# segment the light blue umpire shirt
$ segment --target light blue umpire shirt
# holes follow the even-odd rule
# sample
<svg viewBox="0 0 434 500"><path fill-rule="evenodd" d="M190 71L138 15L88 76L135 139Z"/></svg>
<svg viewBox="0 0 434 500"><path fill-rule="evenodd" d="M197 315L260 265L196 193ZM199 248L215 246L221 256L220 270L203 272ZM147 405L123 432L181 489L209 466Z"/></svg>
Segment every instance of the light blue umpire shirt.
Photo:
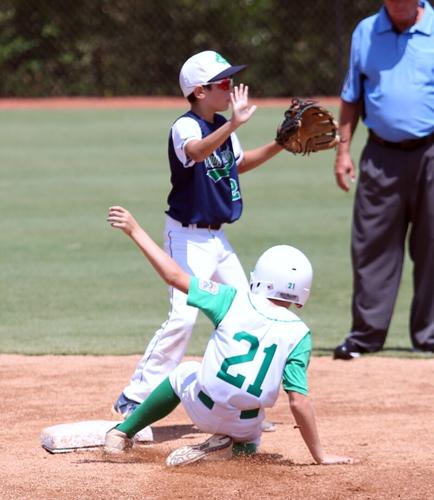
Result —
<svg viewBox="0 0 434 500"><path fill-rule="evenodd" d="M364 95L365 115L364 124L385 140L396 142L425 136L434 133L434 10L428 1L423 0L418 3L424 7L423 16L418 23L401 33L395 30L384 5L377 14L360 21L353 33L349 69L340 95L343 100L350 103L355 103Z"/></svg>

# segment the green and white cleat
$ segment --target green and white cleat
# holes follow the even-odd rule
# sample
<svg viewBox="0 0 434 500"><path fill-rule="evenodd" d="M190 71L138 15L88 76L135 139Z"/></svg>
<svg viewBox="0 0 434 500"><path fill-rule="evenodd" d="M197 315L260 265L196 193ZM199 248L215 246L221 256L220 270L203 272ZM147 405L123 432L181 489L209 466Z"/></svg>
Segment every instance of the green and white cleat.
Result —
<svg viewBox="0 0 434 500"><path fill-rule="evenodd" d="M185 446L175 450L166 458L166 466L176 466L185 465L196 462L200 460L226 460L232 458L232 450L233 440L229 436L221 435L213 435L203 443L196 445Z"/></svg>

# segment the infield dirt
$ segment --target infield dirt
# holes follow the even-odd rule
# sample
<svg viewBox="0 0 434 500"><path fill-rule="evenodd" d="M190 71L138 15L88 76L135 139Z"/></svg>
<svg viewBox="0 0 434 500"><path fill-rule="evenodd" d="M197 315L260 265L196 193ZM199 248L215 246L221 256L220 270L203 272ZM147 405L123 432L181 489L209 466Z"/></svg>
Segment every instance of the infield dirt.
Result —
<svg viewBox="0 0 434 500"><path fill-rule="evenodd" d="M110 407L131 373L139 357L48 356L34 357L4 355L0 357L2 416L0 435L0 496L4 499L224 499L242 498L339 499L434 499L434 435L433 428L434 406L434 359L395 359L372 356L349 362L334 361L326 357L313 357L310 368L311 398L315 407L323 444L328 452L355 456L362 461L354 466L315 466L290 416L286 395L282 392L276 406L267 412L268 419L278 423L277 432L264 434L260 453L253 459L234 459L228 462L198 463L178 469L169 469L164 464L166 455L177 446L202 441L206 436L193 427L181 407L154 427L155 445L139 447L120 457L105 457L101 450L83 451L60 455L51 455L41 448L39 441L40 432L45 426L83 420L110 418Z"/></svg>

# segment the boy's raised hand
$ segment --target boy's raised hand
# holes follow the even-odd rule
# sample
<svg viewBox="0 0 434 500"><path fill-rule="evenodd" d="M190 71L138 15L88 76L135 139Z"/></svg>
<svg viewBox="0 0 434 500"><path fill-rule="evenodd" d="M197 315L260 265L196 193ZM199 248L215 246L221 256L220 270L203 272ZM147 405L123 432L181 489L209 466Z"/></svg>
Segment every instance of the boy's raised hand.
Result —
<svg viewBox="0 0 434 500"><path fill-rule="evenodd" d="M112 206L109 210L107 221L111 224L112 227L121 229L124 233L130 236L135 229L139 227L138 223L130 213L124 208L120 206Z"/></svg>
<svg viewBox="0 0 434 500"><path fill-rule="evenodd" d="M232 114L231 121L235 127L238 127L249 120L253 113L256 111L257 107L256 105L249 106L248 97L248 86L241 83L239 86L235 86L231 94L232 110Z"/></svg>

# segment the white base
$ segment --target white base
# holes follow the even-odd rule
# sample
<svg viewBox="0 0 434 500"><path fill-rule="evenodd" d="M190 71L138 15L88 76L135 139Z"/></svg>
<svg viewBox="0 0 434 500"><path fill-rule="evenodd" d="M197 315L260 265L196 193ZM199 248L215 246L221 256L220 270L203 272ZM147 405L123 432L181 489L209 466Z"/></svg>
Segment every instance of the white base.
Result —
<svg viewBox="0 0 434 500"><path fill-rule="evenodd" d="M109 430L121 422L116 422L112 420L95 420L91 421L86 421L54 425L43 429L40 438L42 447L47 451L51 453L66 453L74 451L78 449L94 449L104 445L105 435ZM149 426L137 433L134 439L139 443L153 441L153 433Z"/></svg>

